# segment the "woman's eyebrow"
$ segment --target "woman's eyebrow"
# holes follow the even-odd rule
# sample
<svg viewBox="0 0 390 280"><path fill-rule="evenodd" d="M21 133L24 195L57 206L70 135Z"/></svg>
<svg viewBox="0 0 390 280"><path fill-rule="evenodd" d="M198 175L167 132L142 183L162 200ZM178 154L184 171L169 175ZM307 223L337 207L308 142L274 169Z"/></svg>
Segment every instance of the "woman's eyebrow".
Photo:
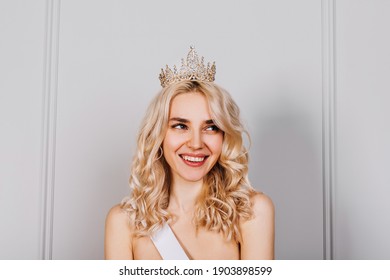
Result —
<svg viewBox="0 0 390 280"><path fill-rule="evenodd" d="M183 123L189 123L189 120L177 117L172 117L174 118L170 118L169 121L175 121Z"/></svg>
<svg viewBox="0 0 390 280"><path fill-rule="evenodd" d="M170 123L171 121L175 121L183 123L190 123L190 121L186 119L178 117L173 117L169 119ZM205 124L214 124L214 121L211 119L209 120L204 121Z"/></svg>

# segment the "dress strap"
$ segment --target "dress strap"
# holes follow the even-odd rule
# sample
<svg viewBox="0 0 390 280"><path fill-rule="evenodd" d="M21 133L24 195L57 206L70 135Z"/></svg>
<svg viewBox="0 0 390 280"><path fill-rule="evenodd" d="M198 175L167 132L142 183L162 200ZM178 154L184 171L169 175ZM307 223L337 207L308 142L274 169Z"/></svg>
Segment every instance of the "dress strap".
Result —
<svg viewBox="0 0 390 280"><path fill-rule="evenodd" d="M162 228L151 237L151 239L159 252L163 260L187 260L189 259L177 239L169 225L165 223Z"/></svg>

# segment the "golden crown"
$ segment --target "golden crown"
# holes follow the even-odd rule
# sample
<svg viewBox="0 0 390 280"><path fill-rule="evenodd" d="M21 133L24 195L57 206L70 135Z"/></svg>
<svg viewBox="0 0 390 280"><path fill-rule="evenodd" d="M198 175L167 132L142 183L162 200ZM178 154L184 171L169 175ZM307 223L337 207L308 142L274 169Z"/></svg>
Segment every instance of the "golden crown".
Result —
<svg viewBox="0 0 390 280"><path fill-rule="evenodd" d="M173 70L166 65L166 70L161 69L161 72L159 76L160 81L163 88L173 83L184 80L190 80L207 81L211 82L215 80L216 66L214 61L213 64L208 63L206 68L204 61L204 57L199 58L199 57L193 46L191 46L186 60L182 59L182 64L179 71L177 70L176 65L173 66Z"/></svg>

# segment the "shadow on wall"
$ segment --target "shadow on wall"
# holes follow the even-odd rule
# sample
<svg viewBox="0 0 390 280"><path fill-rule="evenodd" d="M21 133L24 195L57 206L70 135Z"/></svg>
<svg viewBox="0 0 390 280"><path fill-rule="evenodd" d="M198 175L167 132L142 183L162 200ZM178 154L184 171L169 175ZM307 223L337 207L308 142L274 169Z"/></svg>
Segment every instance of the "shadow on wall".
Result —
<svg viewBox="0 0 390 280"><path fill-rule="evenodd" d="M322 173L321 112L313 116L313 110L308 110L307 105L291 99L294 94L287 94L275 94L271 102L265 102L260 109L256 111L255 122L257 126L252 133L252 147L250 153L250 174L253 185L271 197L275 205L276 213L276 229L275 254L277 259L323 259L323 221L322 188Z"/></svg>

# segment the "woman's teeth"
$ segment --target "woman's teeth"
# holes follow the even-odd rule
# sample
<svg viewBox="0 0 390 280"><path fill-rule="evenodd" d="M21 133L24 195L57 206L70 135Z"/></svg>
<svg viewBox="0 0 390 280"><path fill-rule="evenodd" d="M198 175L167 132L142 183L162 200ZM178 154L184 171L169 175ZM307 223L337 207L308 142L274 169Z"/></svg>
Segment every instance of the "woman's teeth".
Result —
<svg viewBox="0 0 390 280"><path fill-rule="evenodd" d="M187 161L196 162L200 162L204 160L206 158L204 157L192 157L183 155L182 158Z"/></svg>

